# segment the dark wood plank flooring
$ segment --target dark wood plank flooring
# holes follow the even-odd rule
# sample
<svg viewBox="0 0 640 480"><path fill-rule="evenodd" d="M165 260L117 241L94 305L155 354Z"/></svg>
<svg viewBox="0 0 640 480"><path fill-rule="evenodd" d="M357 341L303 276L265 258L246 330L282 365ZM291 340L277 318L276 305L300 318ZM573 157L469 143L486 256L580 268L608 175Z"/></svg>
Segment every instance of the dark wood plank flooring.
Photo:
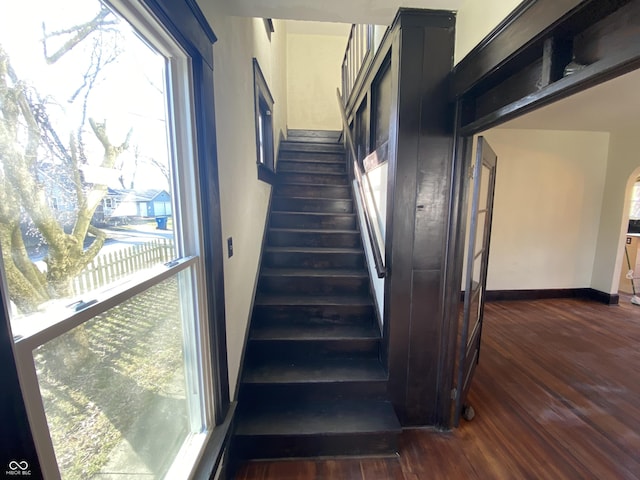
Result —
<svg viewBox="0 0 640 480"><path fill-rule="evenodd" d="M476 376L470 392L470 402L476 412L476 418L452 432L437 432L424 429L404 430L401 439L399 457L384 459L352 459L257 462L245 464L235 478L244 480L343 479L397 479L402 480L455 479L640 479L640 306L630 305L628 296L621 296L620 306L608 306L586 300L572 299L494 302L486 304L483 342Z"/></svg>

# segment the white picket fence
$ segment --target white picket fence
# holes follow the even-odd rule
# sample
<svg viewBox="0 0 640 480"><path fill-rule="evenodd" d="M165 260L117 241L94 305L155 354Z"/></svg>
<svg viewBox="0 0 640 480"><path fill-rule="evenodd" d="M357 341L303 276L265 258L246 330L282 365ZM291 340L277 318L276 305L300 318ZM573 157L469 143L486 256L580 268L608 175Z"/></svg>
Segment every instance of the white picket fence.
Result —
<svg viewBox="0 0 640 480"><path fill-rule="evenodd" d="M75 295L80 295L104 286L128 275L152 266L171 261L175 256L173 239L155 239L147 243L134 245L120 250L99 255L73 280L72 287Z"/></svg>

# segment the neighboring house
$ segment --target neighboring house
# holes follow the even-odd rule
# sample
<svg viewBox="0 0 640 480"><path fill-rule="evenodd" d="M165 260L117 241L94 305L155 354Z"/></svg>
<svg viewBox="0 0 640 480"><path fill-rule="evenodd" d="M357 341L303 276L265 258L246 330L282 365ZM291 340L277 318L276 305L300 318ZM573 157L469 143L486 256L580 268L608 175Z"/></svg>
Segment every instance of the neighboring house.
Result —
<svg viewBox="0 0 640 480"><path fill-rule="evenodd" d="M172 215L171 195L166 190L148 190L140 191L124 189L115 189L109 188L107 193L99 206L96 210L93 220L95 224L114 224L127 222L133 218L151 218Z"/></svg>
<svg viewBox="0 0 640 480"><path fill-rule="evenodd" d="M172 212L171 197L169 193L164 190L148 190L135 193L135 203L138 216L145 217L171 216Z"/></svg>

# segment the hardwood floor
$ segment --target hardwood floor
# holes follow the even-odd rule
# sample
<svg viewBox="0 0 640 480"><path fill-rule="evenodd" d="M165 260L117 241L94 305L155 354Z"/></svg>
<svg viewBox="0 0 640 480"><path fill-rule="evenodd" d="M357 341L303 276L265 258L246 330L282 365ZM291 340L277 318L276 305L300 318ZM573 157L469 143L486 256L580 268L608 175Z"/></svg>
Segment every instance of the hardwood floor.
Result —
<svg viewBox="0 0 640 480"><path fill-rule="evenodd" d="M401 437L399 458L255 462L244 465L235 478L240 480L347 479L387 480L463 479L640 479L640 306L630 305L628 297L622 296L618 307L578 299L496 302L486 303L484 331L479 364L470 395L470 402L476 412L476 418L452 432L438 432L426 430L405 430Z"/></svg>

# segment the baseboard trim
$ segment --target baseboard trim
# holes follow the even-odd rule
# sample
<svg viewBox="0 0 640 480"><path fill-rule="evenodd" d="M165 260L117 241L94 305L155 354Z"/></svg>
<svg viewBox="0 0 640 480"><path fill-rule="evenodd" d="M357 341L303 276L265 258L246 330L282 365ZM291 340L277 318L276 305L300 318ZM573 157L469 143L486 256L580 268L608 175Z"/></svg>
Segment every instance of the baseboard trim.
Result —
<svg viewBox="0 0 640 480"><path fill-rule="evenodd" d="M534 289L512 290L487 290L485 300L488 301L527 301L547 299L570 298L581 298L591 300L609 305L617 305L619 302L619 295L606 293L592 288L568 288L566 289ZM464 292L461 292L461 300L464 300Z"/></svg>
<svg viewBox="0 0 640 480"><path fill-rule="evenodd" d="M587 297L588 298L595 301L609 305L619 305L619 294L611 294L607 293L597 290L589 288L588 290Z"/></svg>

